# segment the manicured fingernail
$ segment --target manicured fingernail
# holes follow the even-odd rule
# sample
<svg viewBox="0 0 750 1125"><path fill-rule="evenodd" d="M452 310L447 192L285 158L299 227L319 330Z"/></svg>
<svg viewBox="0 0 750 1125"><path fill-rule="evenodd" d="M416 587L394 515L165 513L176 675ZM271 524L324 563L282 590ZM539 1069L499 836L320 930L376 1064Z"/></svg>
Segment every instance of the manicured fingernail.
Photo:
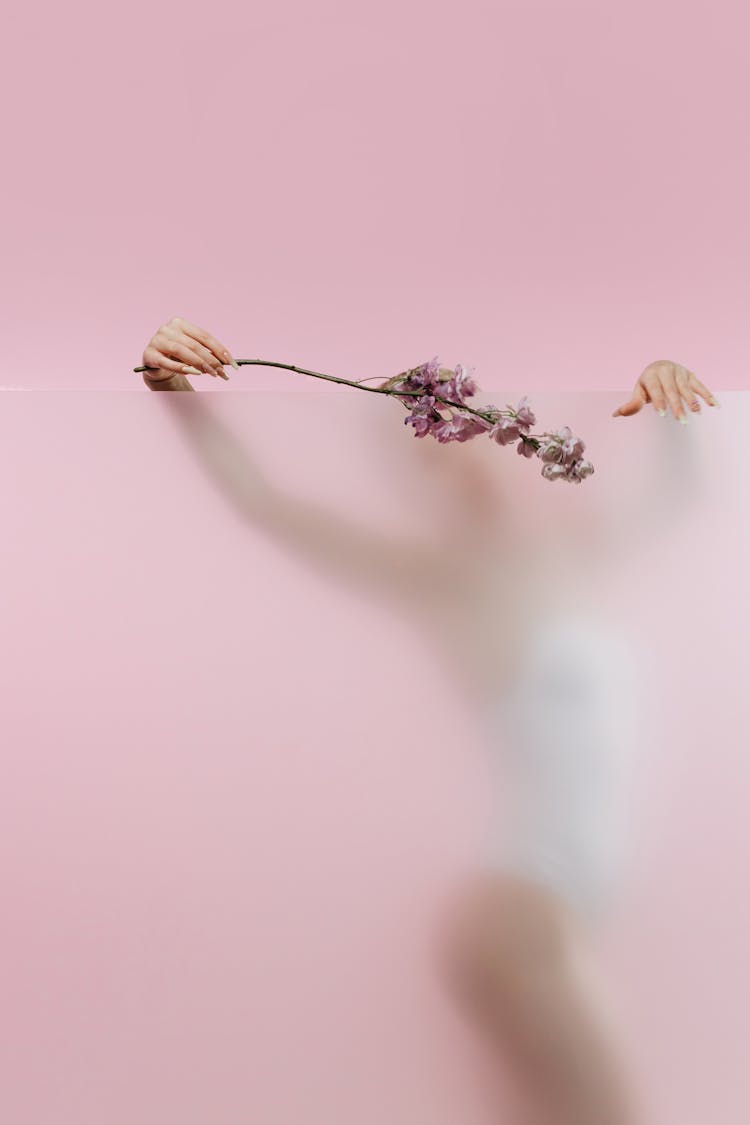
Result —
<svg viewBox="0 0 750 1125"><path fill-rule="evenodd" d="M237 362L233 357L230 357L230 361L232 365L235 369L240 370L240 366Z"/></svg>
<svg viewBox="0 0 750 1125"><path fill-rule="evenodd" d="M688 417L683 414L682 413L679 417L679 422L684 425L688 425Z"/></svg>
<svg viewBox="0 0 750 1125"><path fill-rule="evenodd" d="M711 405L720 409L721 405L716 399L712 397L711 401Z"/></svg>
<svg viewBox="0 0 750 1125"><path fill-rule="evenodd" d="M658 408L657 411L659 415L659 416L664 417L666 416L666 411L663 409Z"/></svg>
<svg viewBox="0 0 750 1125"><path fill-rule="evenodd" d="M182 367L183 372L198 375L203 373L194 367L186 365Z"/></svg>
<svg viewBox="0 0 750 1125"><path fill-rule="evenodd" d="M228 373L227 375L224 371L220 372L221 377L225 380L228 380L229 378Z"/></svg>

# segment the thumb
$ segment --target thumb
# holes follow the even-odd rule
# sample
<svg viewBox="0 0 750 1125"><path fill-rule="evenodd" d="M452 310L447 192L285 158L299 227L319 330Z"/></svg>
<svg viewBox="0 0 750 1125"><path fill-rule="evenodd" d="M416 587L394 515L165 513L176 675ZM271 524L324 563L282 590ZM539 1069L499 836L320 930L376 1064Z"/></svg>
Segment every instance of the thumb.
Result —
<svg viewBox="0 0 750 1125"><path fill-rule="evenodd" d="M646 397L642 387L639 385L635 390L630 400L618 408L613 412L612 417L621 416L631 416L639 412L642 408L646 401Z"/></svg>

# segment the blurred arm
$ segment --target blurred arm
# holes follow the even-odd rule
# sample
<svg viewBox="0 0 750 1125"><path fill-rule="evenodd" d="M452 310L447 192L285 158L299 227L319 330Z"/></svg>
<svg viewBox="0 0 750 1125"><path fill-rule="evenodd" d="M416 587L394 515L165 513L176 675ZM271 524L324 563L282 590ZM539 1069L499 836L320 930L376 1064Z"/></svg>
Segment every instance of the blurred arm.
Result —
<svg viewBox="0 0 750 1125"><path fill-rule="evenodd" d="M600 544L606 556L626 554L646 546L658 545L668 533L678 531L687 516L698 508L704 493L704 480L698 428L702 421L700 416L692 415L687 426L682 425L669 415L664 418L651 414L646 417L615 419L612 424L642 427L649 431L633 436L638 446L635 455L637 477L629 475L619 487L617 494L609 498L600 521ZM645 470L639 462L645 461Z"/></svg>
<svg viewBox="0 0 750 1125"><path fill-rule="evenodd" d="M240 441L215 415L207 394L199 408L176 397L168 401L169 408L200 464L241 517L305 559L320 570L339 577L371 593L386 594L411 603L448 597L460 582L459 572L465 563L464 553L443 542L430 543L378 534L319 503L286 493L269 481L249 451L245 440ZM154 385L145 377L144 381L154 390L195 390L183 374Z"/></svg>

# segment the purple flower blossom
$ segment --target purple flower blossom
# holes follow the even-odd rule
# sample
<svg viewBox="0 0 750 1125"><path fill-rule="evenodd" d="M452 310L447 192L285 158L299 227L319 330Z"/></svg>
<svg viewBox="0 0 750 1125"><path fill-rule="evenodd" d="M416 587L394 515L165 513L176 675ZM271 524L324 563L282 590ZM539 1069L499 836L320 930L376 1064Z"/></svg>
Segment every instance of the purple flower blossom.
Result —
<svg viewBox="0 0 750 1125"><path fill-rule="evenodd" d="M445 443L455 440L462 440L462 419L453 414L449 420L442 419L438 422L433 423L431 431L436 440L441 443Z"/></svg>
<svg viewBox="0 0 750 1125"><path fill-rule="evenodd" d="M561 479L578 484L594 472L594 468L590 461L578 460L570 464L548 463L543 466L542 475L547 479Z"/></svg>
<svg viewBox="0 0 750 1125"><path fill-rule="evenodd" d="M514 418L501 417L491 428L488 435L499 444L503 446L510 444L519 438L522 428L518 421Z"/></svg>
<svg viewBox="0 0 750 1125"><path fill-rule="evenodd" d="M579 438L572 438L563 442L562 447L563 457L566 463L571 464L580 458L585 448L584 442Z"/></svg>
<svg viewBox="0 0 750 1125"><path fill-rule="evenodd" d="M405 381L407 389L414 390L422 389L433 391L435 388L439 378L439 359L436 355L432 360L419 366L411 371L408 375Z"/></svg>
<svg viewBox="0 0 750 1125"><path fill-rule="evenodd" d="M421 438L425 436L431 432L431 421L423 415L416 415L412 414L404 419L404 424L413 424L415 436Z"/></svg>
<svg viewBox="0 0 750 1125"><path fill-rule="evenodd" d="M461 402L460 397L453 375L448 379L442 380L437 384L435 389L437 394L442 398L452 402Z"/></svg>
<svg viewBox="0 0 750 1125"><path fill-rule="evenodd" d="M574 437L569 427L565 426L559 430L545 436L546 440L541 443L537 450L537 454L544 463L541 475L550 480L562 479L574 483L579 483L594 471L592 462L582 460L581 455L585 449L585 443L579 437Z"/></svg>
<svg viewBox="0 0 750 1125"><path fill-rule="evenodd" d="M528 405L528 396L524 396L519 402L515 410L515 416L522 428L527 429L536 423L536 418Z"/></svg>
<svg viewBox="0 0 750 1125"><path fill-rule="evenodd" d="M439 358L436 354L428 363L422 365L422 369L424 372L430 379L435 380L438 378L440 365L439 364Z"/></svg>
<svg viewBox="0 0 750 1125"><path fill-rule="evenodd" d="M477 389L477 385L473 378L474 368L467 369L460 363L456 365L455 371L450 381L451 387L451 394L446 396L461 402L465 402L467 398L471 397L476 394Z"/></svg>
<svg viewBox="0 0 750 1125"><path fill-rule="evenodd" d="M575 483L579 483L594 472L593 464L587 460L577 460L568 469L567 479L574 481Z"/></svg>
<svg viewBox="0 0 750 1125"><path fill-rule="evenodd" d="M487 429L490 424L476 417L453 413L450 419L434 423L431 431L438 441L442 443L455 440L461 442L471 439Z"/></svg>
<svg viewBox="0 0 750 1125"><path fill-rule="evenodd" d="M479 390L473 376L474 370L458 363L453 370L440 368L439 357L435 358L412 369L388 383L394 396L409 407L410 412L403 422L413 427L415 436L421 438L431 434L440 444L455 441L463 442L483 433L503 447L518 442L517 453L529 459L536 456L543 462L542 476L549 480L561 479L577 484L595 471L593 465L582 457L586 447L582 439L575 437L568 426L534 437L528 431L536 422L536 417L530 407L528 396L523 396L515 408L508 406L507 414L492 403L482 408L481 415L461 412L460 407Z"/></svg>
<svg viewBox="0 0 750 1125"><path fill-rule="evenodd" d="M523 434L517 446L517 453L526 457L527 458L531 458L536 455L537 451L531 441L524 440Z"/></svg>
<svg viewBox="0 0 750 1125"><path fill-rule="evenodd" d="M416 437L423 437L430 433L434 420L439 418L435 406L436 400L433 395L426 394L411 400L411 412L404 420L404 424L413 424Z"/></svg>
<svg viewBox="0 0 750 1125"><path fill-rule="evenodd" d="M483 433L487 433L492 427L493 423L484 418L472 415L466 417L466 431L469 432L469 436L476 436Z"/></svg>
<svg viewBox="0 0 750 1125"><path fill-rule="evenodd" d="M541 443L536 453L542 461L546 463L550 463L561 462L563 458L562 444L553 440Z"/></svg>
<svg viewBox="0 0 750 1125"><path fill-rule="evenodd" d="M542 471L542 476L546 479L554 480L566 476L566 469L563 465L550 462L543 466Z"/></svg>

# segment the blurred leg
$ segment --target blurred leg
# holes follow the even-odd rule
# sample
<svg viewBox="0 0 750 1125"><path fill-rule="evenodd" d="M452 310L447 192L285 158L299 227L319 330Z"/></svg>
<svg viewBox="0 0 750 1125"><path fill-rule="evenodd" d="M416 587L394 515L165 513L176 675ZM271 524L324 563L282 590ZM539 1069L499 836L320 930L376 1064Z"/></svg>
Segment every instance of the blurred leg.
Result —
<svg viewBox="0 0 750 1125"><path fill-rule="evenodd" d="M453 980L459 985L460 997L493 1045L502 1050L510 1062L534 1125L636 1125L637 1117L629 1081L619 1055L617 1037L606 1009L606 1001L587 955L586 934L573 908L553 890L512 875L496 874L481 881L459 911L457 929L453 931Z"/></svg>

